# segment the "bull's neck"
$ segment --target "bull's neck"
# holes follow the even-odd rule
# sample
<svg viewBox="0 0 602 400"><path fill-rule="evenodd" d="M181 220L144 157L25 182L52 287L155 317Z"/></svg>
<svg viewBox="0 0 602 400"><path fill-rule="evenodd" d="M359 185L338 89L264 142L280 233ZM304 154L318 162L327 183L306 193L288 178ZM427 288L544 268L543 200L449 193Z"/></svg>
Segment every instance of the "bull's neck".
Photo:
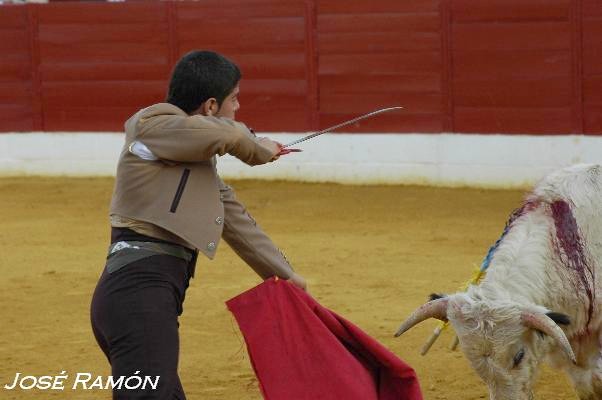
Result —
<svg viewBox="0 0 602 400"><path fill-rule="evenodd" d="M491 302L506 301L526 305L536 305L545 307L550 310L566 314L578 325L584 326L591 317L576 305L590 303L583 297L583 292L574 287L576 281L572 271L562 264L565 254L563 249L559 250L554 219L550 218L550 210L539 208L519 217L508 231L493 256L485 278L478 288L474 288L473 293Z"/></svg>
<svg viewBox="0 0 602 400"><path fill-rule="evenodd" d="M516 219L493 255L486 276L480 286L480 291L485 298L505 300L521 303L530 303L547 307L555 304L555 299L549 290L550 284L560 278L556 270L550 266L550 220L541 209L536 209L525 214Z"/></svg>

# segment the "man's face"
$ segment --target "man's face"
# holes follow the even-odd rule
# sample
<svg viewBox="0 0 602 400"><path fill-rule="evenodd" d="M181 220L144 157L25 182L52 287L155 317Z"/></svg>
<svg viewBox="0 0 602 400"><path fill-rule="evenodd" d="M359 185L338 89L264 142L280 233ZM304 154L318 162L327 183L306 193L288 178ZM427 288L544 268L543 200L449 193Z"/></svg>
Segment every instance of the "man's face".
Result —
<svg viewBox="0 0 602 400"><path fill-rule="evenodd" d="M221 105L221 106L215 115L217 117L225 117L234 120L236 111L240 108L238 97L239 93L239 85L237 84L230 94L225 98Z"/></svg>

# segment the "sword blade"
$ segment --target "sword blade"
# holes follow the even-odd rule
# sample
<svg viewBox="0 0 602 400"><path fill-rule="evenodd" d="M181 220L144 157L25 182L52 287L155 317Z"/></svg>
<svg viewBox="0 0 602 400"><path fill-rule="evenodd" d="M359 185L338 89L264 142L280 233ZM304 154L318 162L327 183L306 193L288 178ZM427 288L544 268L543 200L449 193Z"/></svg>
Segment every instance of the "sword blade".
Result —
<svg viewBox="0 0 602 400"><path fill-rule="evenodd" d="M285 148L305 141L320 135L330 132L334 130L354 123L361 120L372 117L379 114L395 110L403 109L405 107L397 106L396 107L392 107L380 109L360 116L352 119L330 127L320 131L308 135L304 137L289 143L283 146Z"/></svg>

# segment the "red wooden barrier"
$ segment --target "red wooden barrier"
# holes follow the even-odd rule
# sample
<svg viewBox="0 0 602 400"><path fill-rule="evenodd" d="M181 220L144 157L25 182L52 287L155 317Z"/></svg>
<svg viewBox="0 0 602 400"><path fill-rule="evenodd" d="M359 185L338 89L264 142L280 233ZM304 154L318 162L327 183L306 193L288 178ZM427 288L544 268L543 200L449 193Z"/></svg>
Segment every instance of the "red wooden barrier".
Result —
<svg viewBox="0 0 602 400"><path fill-rule="evenodd" d="M62 130L121 130L125 119L139 108L163 99L170 68L168 37L168 21L164 6L160 2L90 3L79 4L69 2L37 6L39 39L40 57L40 72L42 76L42 100L44 111L44 128L51 131Z"/></svg>
<svg viewBox="0 0 602 400"><path fill-rule="evenodd" d="M121 130L125 119L139 108L163 100L171 67L180 56L192 49L211 49L221 52L239 64L243 72L240 119L260 131L298 131L315 130L381 107L404 104L406 111L360 122L353 129L359 132L452 132L560 134L573 133L602 134L602 3L597 0L383 0L375 3L362 0L221 0L218 8L211 2L54 2L46 5L0 6L0 131L60 130L85 131Z"/></svg>
<svg viewBox="0 0 602 400"><path fill-rule="evenodd" d="M578 131L573 125L572 110L573 100L571 40L570 0L525 1L521 0L495 0L478 3L467 0L454 0L452 4L452 14L454 118L454 128L461 132L526 132L569 133Z"/></svg>
<svg viewBox="0 0 602 400"><path fill-rule="evenodd" d="M37 113L32 102L34 96L36 79L32 65L32 47L35 41L31 36L32 32L27 29L30 25L27 7L8 7L4 8L0 7L0 52L1 56L0 69L0 128L4 131L28 131L34 129L34 117Z"/></svg>
<svg viewBox="0 0 602 400"><path fill-rule="evenodd" d="M320 94L320 125L330 125L368 111L390 106L403 105L407 109L402 113L390 114L360 122L357 126L359 131L438 132L444 130L446 110L442 82L443 71L439 1L431 0L404 1L384 0L375 3L361 0L334 1L317 0L318 20L319 86Z"/></svg>
<svg viewBox="0 0 602 400"><path fill-rule="evenodd" d="M213 2L184 2L170 3L176 8L177 54L181 55L193 49L208 48L222 53L239 65L243 74L241 85L241 108L236 117L247 122L257 130L266 131L300 131L309 129L308 117L309 107L306 101L308 94L308 80L305 53L305 9L303 1L293 0L221 0L217 8Z"/></svg>
<svg viewBox="0 0 602 400"><path fill-rule="evenodd" d="M583 118L584 132L592 134L602 134L602 5L600 1L596 0L583 0L583 96L584 114Z"/></svg>

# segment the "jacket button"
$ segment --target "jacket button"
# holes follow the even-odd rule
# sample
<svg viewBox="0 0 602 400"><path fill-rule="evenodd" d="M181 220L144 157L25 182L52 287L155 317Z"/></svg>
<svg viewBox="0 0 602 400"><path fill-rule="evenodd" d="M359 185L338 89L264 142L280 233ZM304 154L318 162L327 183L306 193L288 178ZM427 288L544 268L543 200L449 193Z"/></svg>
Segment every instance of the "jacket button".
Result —
<svg viewBox="0 0 602 400"><path fill-rule="evenodd" d="M217 225L221 225L223 223L223 219L222 217L218 217L215 220L215 222Z"/></svg>
<svg viewBox="0 0 602 400"><path fill-rule="evenodd" d="M207 245L207 250L211 251L215 250L216 246L215 242L209 242Z"/></svg>

